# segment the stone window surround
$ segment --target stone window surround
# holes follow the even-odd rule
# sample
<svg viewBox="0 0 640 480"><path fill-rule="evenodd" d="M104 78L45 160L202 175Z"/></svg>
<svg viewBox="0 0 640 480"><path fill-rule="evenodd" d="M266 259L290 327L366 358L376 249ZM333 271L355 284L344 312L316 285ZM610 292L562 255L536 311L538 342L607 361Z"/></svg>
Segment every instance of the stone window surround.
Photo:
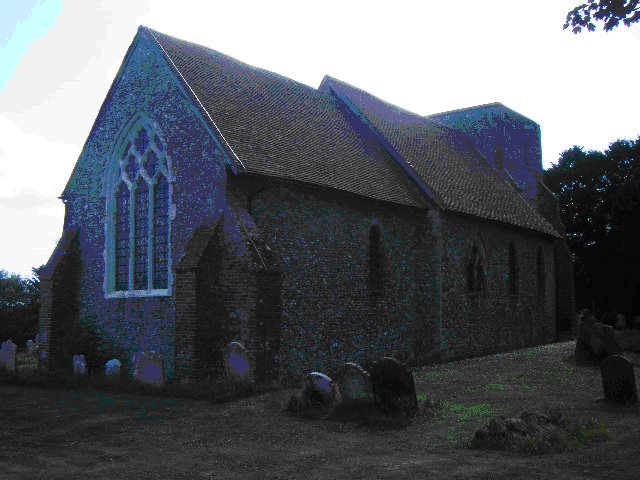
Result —
<svg viewBox="0 0 640 480"><path fill-rule="evenodd" d="M136 113L121 130L118 135L105 172L104 188L106 213L105 222L105 247L103 253L105 264L105 269L103 289L107 298L148 297L171 296L173 279L171 253L171 222L175 217L175 206L172 202L174 178L172 172L170 156L166 152L167 144L157 123L142 113ZM149 134L151 138L158 137L163 145L158 170L153 179L145 178L149 187L149 195L148 216L151 222L154 209L153 198L153 193L158 180L163 175L168 183L169 188L168 199L169 208L167 250L167 288L161 289L150 288L153 280L153 225L150 225L148 247L150 251L148 257L148 272L147 276L149 289L133 290L134 263L134 229L130 227L130 262L128 279L129 285L129 290L115 290L116 251L115 238L115 223L116 191L122 180L126 183L131 197L130 205L134 205L135 183L122 178L121 171L124 167L123 160L125 149L141 128L145 128ZM131 208L129 218L133 228L133 208ZM143 164L141 170L145 170ZM163 158L166 162L164 166Z"/></svg>

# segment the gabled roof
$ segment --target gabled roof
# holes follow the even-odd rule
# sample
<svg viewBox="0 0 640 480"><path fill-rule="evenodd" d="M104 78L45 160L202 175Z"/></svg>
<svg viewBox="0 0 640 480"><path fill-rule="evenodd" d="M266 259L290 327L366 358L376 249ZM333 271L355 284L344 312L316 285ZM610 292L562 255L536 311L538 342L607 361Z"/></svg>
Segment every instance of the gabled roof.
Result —
<svg viewBox="0 0 640 480"><path fill-rule="evenodd" d="M319 88L326 93L336 92L346 97L377 131L382 136L389 141L418 174L424 182L441 199L445 209L507 223L557 236L557 232L542 216L525 201L523 197L496 172L472 145L464 134L435 120L412 113L383 101L362 90L327 76Z"/></svg>
<svg viewBox="0 0 640 480"><path fill-rule="evenodd" d="M436 204L446 209L498 221L556 236L554 228L491 168L462 133L435 121L398 108L346 83L326 77L318 90L271 72L250 66L213 50L141 27L159 46L169 62L209 116L214 119L225 140L239 159L237 166L240 172L295 180L337 189L385 201L421 207ZM359 112L364 118L358 119L351 111Z"/></svg>
<svg viewBox="0 0 640 480"><path fill-rule="evenodd" d="M210 49L141 27L141 32L147 32L158 44L174 69L178 70L182 81L186 82L240 160L236 166L239 172L289 179L337 189L384 201L426 208L427 201L414 186L403 171L389 159L388 153L375 141L359 135L334 98L305 85L268 71L253 67Z"/></svg>

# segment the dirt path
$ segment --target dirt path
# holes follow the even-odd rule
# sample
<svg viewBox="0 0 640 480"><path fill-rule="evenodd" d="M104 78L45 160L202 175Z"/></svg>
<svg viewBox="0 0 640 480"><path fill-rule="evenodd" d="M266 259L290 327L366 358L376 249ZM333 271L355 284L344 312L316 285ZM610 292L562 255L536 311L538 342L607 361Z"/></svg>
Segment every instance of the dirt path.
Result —
<svg viewBox="0 0 640 480"><path fill-rule="evenodd" d="M598 367L578 366L563 360L571 354L572 344L564 343L415 370L418 392L442 403L434 419L417 421L405 429L372 429L335 421L299 419L280 412L292 390L277 392L218 406L206 402L91 392L56 391L22 387L0 386L0 479L176 479L223 478L227 479L352 478L429 478L466 479L525 478L587 479L591 478L640 479L640 411L639 407L614 408L595 401L602 396ZM466 447L475 430L496 414L508 415L548 405L558 405L569 417L594 418L604 423L611 436L610 441L564 454L532 456L471 450Z"/></svg>

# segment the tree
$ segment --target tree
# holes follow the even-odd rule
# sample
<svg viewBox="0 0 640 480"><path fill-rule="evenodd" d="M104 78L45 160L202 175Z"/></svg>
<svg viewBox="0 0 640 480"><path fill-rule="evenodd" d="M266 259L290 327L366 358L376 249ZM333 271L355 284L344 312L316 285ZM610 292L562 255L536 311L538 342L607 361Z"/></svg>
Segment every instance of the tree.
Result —
<svg viewBox="0 0 640 480"><path fill-rule="evenodd" d="M579 307L591 308L594 300L599 311L614 310L627 313L640 314L640 226L638 220L640 216L640 136L636 141L620 140L612 143L605 152L588 151L576 146L562 153L557 164L545 171L544 182L559 198L562 219L567 230L567 239L575 258L576 301Z"/></svg>
<svg viewBox="0 0 640 480"><path fill-rule="evenodd" d="M42 267L32 269L33 277L29 278L24 278L17 274L0 269L0 342L10 339L22 346L25 340L34 337L37 331L40 302L40 286L39 277Z"/></svg>
<svg viewBox="0 0 640 480"><path fill-rule="evenodd" d="M604 30L609 31L618 26L621 20L627 26L640 21L640 0L587 0L589 1L576 7L567 14L566 21L562 29L567 29L570 25L574 34L580 33L584 27L593 32L596 28L593 21L604 22Z"/></svg>

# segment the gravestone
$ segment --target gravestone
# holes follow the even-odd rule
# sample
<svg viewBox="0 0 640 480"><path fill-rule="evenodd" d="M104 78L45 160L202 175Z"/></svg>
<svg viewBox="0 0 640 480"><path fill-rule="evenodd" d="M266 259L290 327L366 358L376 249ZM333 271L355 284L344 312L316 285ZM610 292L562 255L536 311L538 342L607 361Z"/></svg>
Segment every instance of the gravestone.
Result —
<svg viewBox="0 0 640 480"><path fill-rule="evenodd" d="M35 342L33 340L29 339L28 341L27 339L26 345L28 353L33 353L34 350L36 346Z"/></svg>
<svg viewBox="0 0 640 480"><path fill-rule="evenodd" d="M87 371L86 363L84 355L73 355L72 364L73 362L73 369L74 375L82 376L86 375Z"/></svg>
<svg viewBox="0 0 640 480"><path fill-rule="evenodd" d="M11 371L16 371L16 355L17 345L10 340L8 340L0 345L0 368Z"/></svg>
<svg viewBox="0 0 640 480"><path fill-rule="evenodd" d="M595 358L599 361L601 361L612 355L618 355L622 353L622 349L616 339L614 330L611 326L597 323L593 327L591 333L591 344Z"/></svg>
<svg viewBox="0 0 640 480"><path fill-rule="evenodd" d="M373 364L370 371L371 375L372 388L375 401L383 411L400 411L406 414L411 415L417 413L418 409L414 380L411 372L402 364L394 358L388 357L384 357Z"/></svg>
<svg viewBox="0 0 640 480"><path fill-rule="evenodd" d="M594 353L591 341L592 331L595 324L595 318L592 316L584 316L579 324L576 341L575 354L576 358L582 360L594 358Z"/></svg>
<svg viewBox="0 0 640 480"><path fill-rule="evenodd" d="M615 330L622 330L626 328L626 318L624 314L618 313L616 316Z"/></svg>
<svg viewBox="0 0 640 480"><path fill-rule="evenodd" d="M225 379L231 384L237 386L251 386L254 382L254 375L247 350L241 343L233 341L226 345L223 353L225 373Z"/></svg>
<svg viewBox="0 0 640 480"><path fill-rule="evenodd" d="M313 404L316 403L320 403L324 405L332 405L336 399L336 390L335 385L331 378L324 374L319 372L311 372L306 376L303 387L303 392L302 396Z"/></svg>
<svg viewBox="0 0 640 480"><path fill-rule="evenodd" d="M161 355L157 352L153 351L147 352L136 352L133 357L133 362L134 366L133 371L133 378L147 384L158 387L163 385L164 381L162 359Z"/></svg>
<svg viewBox="0 0 640 480"><path fill-rule="evenodd" d="M121 362L117 359L112 359L108 361L107 361L105 365L105 375L110 376L115 376L120 375L121 366Z"/></svg>
<svg viewBox="0 0 640 480"><path fill-rule="evenodd" d="M622 403L636 403L638 399L633 365L625 357L618 355L612 355L604 360L600 365L601 374L603 389L605 400Z"/></svg>
<svg viewBox="0 0 640 480"><path fill-rule="evenodd" d="M348 404L369 404L374 402L370 375L358 364L349 362L342 365L339 370L336 378L341 397L343 403Z"/></svg>
<svg viewBox="0 0 640 480"><path fill-rule="evenodd" d="M38 345L40 345L41 341L41 337L39 332L37 335L36 333L35 339L35 343Z"/></svg>

